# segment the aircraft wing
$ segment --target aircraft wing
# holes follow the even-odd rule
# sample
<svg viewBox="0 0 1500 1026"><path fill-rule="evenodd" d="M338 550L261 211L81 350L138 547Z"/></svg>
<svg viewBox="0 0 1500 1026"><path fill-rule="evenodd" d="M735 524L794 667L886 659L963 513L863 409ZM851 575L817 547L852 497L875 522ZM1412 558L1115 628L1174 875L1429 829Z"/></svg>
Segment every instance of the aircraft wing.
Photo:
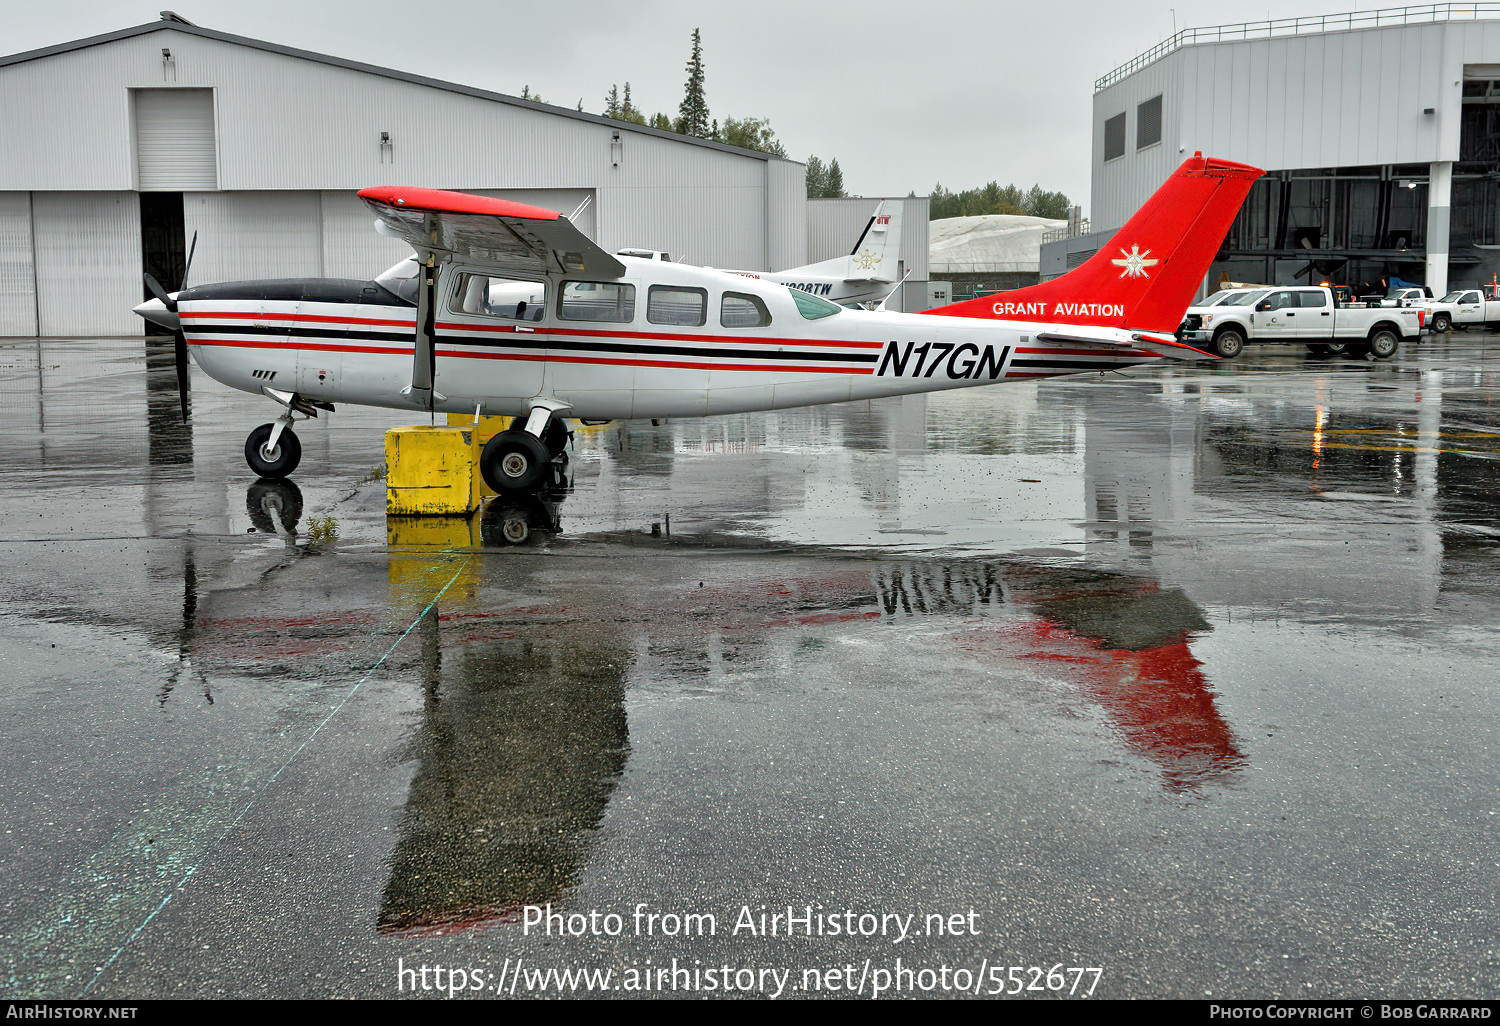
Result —
<svg viewBox="0 0 1500 1026"><path fill-rule="evenodd" d="M358 195L377 215L382 233L400 238L419 252L449 253L499 270L532 274L565 273L608 279L624 275L624 265L585 236L567 218L556 212L512 201L443 190L415 187L382 186L361 190Z"/></svg>

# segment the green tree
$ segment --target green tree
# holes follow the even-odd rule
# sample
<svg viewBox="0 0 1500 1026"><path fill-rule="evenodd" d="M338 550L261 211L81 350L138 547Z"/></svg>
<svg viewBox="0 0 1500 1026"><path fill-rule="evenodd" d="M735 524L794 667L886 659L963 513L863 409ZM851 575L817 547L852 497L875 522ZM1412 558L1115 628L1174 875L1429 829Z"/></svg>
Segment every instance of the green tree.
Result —
<svg viewBox="0 0 1500 1026"><path fill-rule="evenodd" d="M621 109L620 99L618 87L613 83L605 98L604 115L610 118L618 119L620 115Z"/></svg>
<svg viewBox="0 0 1500 1026"><path fill-rule="evenodd" d="M782 143L777 139L768 119L751 117L742 119L726 117L715 133L714 138L718 141L731 145L767 153L784 158L787 154Z"/></svg>
<svg viewBox="0 0 1500 1026"><path fill-rule="evenodd" d="M806 162L806 190L807 198L818 198L823 196L827 186L827 170L820 158L815 155L810 155Z"/></svg>
<svg viewBox="0 0 1500 1026"><path fill-rule="evenodd" d="M826 197L842 197L846 195L843 179L843 175L837 158L833 158L828 165Z"/></svg>
<svg viewBox="0 0 1500 1026"><path fill-rule="evenodd" d="M847 195L844 188L842 171L836 158L825 164L821 159L814 155L809 157L806 163L807 198L835 198Z"/></svg>
<svg viewBox="0 0 1500 1026"><path fill-rule="evenodd" d="M665 131L676 131L674 123L670 116L662 112L658 112L648 121L649 127Z"/></svg>
<svg viewBox="0 0 1500 1026"><path fill-rule="evenodd" d="M681 134L706 139L710 134L709 112L704 89L704 71L700 31L696 27L692 34L692 46L691 55L686 67L688 74L683 100L680 105L676 129Z"/></svg>
<svg viewBox="0 0 1500 1026"><path fill-rule="evenodd" d="M642 112L635 106L631 98L631 86L628 80L625 84L620 104L619 119L633 123L642 125L646 124L646 119Z"/></svg>
<svg viewBox="0 0 1500 1026"><path fill-rule="evenodd" d="M955 193L938 184L934 186L929 196L930 217L935 220L952 217L994 214L1021 214L1058 219L1066 218L1069 210L1069 198L1061 192L1049 192L1036 185L1024 191L1013 184L1003 186L993 180L983 186Z"/></svg>

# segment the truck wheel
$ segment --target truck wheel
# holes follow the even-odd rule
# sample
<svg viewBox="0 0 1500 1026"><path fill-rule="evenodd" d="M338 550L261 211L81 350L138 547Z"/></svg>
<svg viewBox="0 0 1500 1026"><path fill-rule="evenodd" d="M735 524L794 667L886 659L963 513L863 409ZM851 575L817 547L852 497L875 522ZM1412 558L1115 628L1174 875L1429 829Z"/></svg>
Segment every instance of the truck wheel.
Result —
<svg viewBox="0 0 1500 1026"><path fill-rule="evenodd" d="M1381 327L1372 331L1367 344L1369 353L1378 359L1390 359L1395 355L1399 342L1399 337L1393 329Z"/></svg>
<svg viewBox="0 0 1500 1026"><path fill-rule="evenodd" d="M1431 326L1431 330L1435 333L1445 333L1451 330L1452 324L1450 315L1443 313L1438 313L1434 315Z"/></svg>
<svg viewBox="0 0 1500 1026"><path fill-rule="evenodd" d="M1231 359L1239 355L1243 348L1245 338L1238 328L1226 327L1221 329L1215 334L1212 345L1215 352L1220 358Z"/></svg>
<svg viewBox="0 0 1500 1026"><path fill-rule="evenodd" d="M1326 352L1332 355L1343 355L1348 349L1348 343L1341 341L1335 341L1327 344L1323 347Z"/></svg>

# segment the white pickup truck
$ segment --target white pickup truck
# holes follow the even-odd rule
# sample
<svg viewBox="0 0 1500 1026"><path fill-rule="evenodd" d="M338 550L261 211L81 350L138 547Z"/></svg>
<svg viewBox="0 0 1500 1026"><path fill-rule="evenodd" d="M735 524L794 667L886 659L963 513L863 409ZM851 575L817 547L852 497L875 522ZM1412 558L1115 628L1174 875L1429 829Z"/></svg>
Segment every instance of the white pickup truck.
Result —
<svg viewBox="0 0 1500 1026"><path fill-rule="evenodd" d="M1441 299L1423 304L1427 314L1427 324L1433 332L1445 332L1454 327L1483 326L1500 323L1500 299L1487 299L1480 288L1455 290Z"/></svg>
<svg viewBox="0 0 1500 1026"><path fill-rule="evenodd" d="M1292 286L1265 289L1233 306L1225 302L1203 311L1195 325L1191 316L1179 332L1179 337L1189 344L1207 348L1224 358L1236 357L1248 342L1303 343L1313 352L1369 355L1382 360L1393 357L1402 338L1418 339L1427 311L1413 307L1381 307L1352 304L1336 307L1332 291L1326 287Z"/></svg>

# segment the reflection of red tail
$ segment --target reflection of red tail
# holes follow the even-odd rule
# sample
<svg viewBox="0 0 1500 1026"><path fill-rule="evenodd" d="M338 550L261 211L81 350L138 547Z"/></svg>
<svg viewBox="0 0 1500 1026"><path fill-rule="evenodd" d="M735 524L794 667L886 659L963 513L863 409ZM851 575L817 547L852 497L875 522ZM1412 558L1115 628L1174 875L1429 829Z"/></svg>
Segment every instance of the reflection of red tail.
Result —
<svg viewBox="0 0 1500 1026"><path fill-rule="evenodd" d="M1253 183L1263 172L1256 167L1197 155L1184 162L1105 246L1079 268L1039 285L977 298L926 311L930 314L1114 327L1171 333L1176 330Z"/></svg>

